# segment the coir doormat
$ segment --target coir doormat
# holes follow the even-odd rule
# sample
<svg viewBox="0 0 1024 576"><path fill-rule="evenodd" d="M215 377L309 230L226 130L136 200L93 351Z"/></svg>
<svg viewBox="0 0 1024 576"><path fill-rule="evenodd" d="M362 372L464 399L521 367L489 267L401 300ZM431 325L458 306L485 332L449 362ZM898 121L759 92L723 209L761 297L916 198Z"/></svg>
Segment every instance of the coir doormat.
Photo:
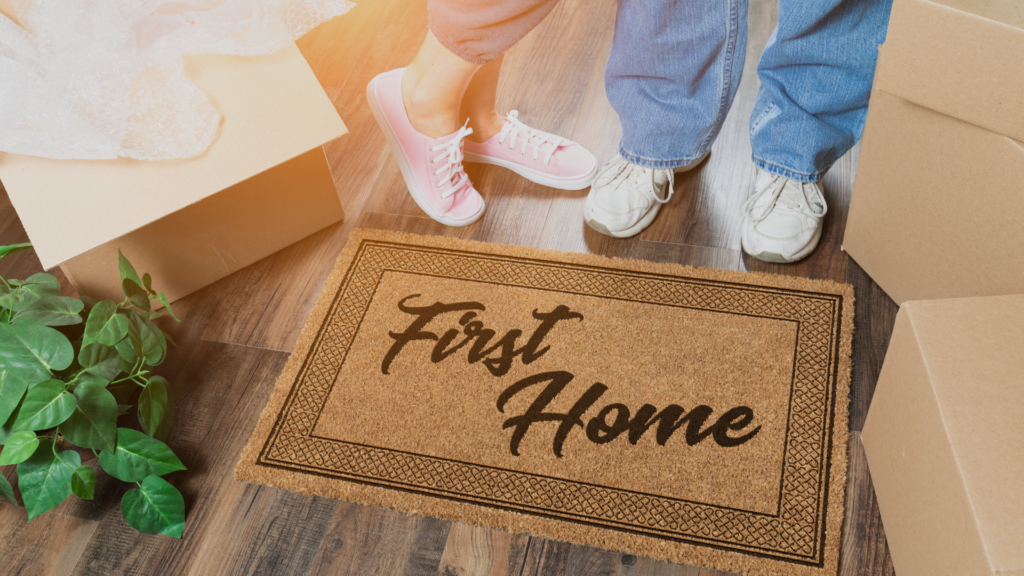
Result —
<svg viewBox="0 0 1024 576"><path fill-rule="evenodd" d="M680 562L754 574L836 574L845 499L848 397L853 309L852 289L846 285L795 278L708 270L377 231L354 231L309 319L237 468L237 479Z"/></svg>

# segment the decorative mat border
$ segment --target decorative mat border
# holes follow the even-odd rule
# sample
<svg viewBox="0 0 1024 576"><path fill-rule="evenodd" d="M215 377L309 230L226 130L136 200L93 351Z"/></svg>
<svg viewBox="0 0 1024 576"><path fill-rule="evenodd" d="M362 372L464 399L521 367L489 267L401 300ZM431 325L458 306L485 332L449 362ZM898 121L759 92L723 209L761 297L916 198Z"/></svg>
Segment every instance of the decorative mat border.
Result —
<svg viewBox="0 0 1024 576"><path fill-rule="evenodd" d="M852 288L831 282L710 270L533 250L387 232L355 230L310 319L238 468L237 478L414 511L434 498L431 514L474 523L473 506L493 509L500 527L535 526L523 517L510 524L509 517L521 514L542 518L561 528L548 536L573 540L566 532L609 530L623 534L610 540L641 544L640 549L670 559L700 564L702 558L721 559L712 564L727 570L767 564L814 573L835 573L845 490L849 358L852 335ZM387 272L410 273L753 316L798 323L779 507L775 515L746 511L470 463L317 437L312 431L380 281ZM674 546L697 554L656 553ZM451 507L471 507L452 515Z"/></svg>

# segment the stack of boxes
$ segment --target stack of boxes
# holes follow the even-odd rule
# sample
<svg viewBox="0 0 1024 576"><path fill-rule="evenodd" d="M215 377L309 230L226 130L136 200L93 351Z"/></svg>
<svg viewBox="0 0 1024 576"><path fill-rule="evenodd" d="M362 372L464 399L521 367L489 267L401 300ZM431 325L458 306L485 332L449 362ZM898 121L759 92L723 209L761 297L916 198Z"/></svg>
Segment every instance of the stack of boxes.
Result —
<svg viewBox="0 0 1024 576"><path fill-rule="evenodd" d="M1018 0L895 0L887 40L881 49L843 248L901 307L862 436L896 573L901 576L950 574L1003 576L1024 575L1024 295L1024 185L1024 4Z"/></svg>

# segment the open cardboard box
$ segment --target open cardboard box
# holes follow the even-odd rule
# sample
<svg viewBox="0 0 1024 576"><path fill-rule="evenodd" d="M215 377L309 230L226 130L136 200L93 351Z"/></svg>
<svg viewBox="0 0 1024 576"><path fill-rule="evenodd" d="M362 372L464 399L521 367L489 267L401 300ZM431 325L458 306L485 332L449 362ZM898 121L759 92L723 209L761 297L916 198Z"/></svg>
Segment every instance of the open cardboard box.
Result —
<svg viewBox="0 0 1024 576"><path fill-rule="evenodd" d="M119 247L140 272L152 273L155 288L174 301L342 219L344 214L321 144L345 134L346 128L296 46L292 44L274 54L252 57L210 55L186 57L186 74L205 94L223 118L217 138L204 155L182 161L88 160L59 160L0 153L0 177L45 269L59 265L79 293L102 299L122 300L117 260Z"/></svg>
<svg viewBox="0 0 1024 576"><path fill-rule="evenodd" d="M886 42L881 49L843 246L845 250L897 303L912 300L1024 293L1024 232L1024 92L1024 2L1010 0L895 0Z"/></svg>
<svg viewBox="0 0 1024 576"><path fill-rule="evenodd" d="M862 434L863 443L896 575L902 576L959 575L1024 576L1024 342L1024 296L991 297L907 302L901 307Z"/></svg>

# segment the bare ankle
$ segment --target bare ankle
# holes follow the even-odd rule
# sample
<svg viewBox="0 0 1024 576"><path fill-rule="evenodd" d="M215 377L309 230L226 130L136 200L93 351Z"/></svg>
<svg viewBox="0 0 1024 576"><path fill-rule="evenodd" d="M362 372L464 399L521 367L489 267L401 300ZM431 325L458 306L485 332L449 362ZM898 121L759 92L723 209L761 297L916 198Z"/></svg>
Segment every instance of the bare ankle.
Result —
<svg viewBox="0 0 1024 576"><path fill-rule="evenodd" d="M485 112L463 112L463 115L468 115L473 132L468 138L475 142L483 142L500 133L505 123L504 118L500 116L497 112L492 109Z"/></svg>

